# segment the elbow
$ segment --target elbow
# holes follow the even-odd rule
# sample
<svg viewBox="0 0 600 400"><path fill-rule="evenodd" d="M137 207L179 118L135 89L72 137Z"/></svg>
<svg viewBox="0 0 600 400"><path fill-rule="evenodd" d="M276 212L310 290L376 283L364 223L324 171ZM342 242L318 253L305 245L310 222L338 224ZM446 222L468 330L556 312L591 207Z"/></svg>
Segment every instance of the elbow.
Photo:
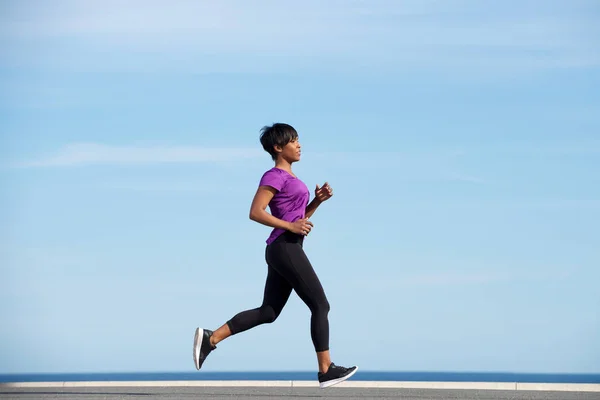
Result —
<svg viewBox="0 0 600 400"><path fill-rule="evenodd" d="M257 221L258 215L258 211L254 209L251 209L249 213L249 219L253 221Z"/></svg>

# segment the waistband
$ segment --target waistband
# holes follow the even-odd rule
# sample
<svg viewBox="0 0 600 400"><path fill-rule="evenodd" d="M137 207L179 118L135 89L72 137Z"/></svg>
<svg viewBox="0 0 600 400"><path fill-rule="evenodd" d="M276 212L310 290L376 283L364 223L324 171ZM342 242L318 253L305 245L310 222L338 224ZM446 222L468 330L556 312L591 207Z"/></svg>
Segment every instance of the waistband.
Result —
<svg viewBox="0 0 600 400"><path fill-rule="evenodd" d="M279 243L298 243L302 245L304 240L304 236L289 231L285 231L278 236L269 246Z"/></svg>

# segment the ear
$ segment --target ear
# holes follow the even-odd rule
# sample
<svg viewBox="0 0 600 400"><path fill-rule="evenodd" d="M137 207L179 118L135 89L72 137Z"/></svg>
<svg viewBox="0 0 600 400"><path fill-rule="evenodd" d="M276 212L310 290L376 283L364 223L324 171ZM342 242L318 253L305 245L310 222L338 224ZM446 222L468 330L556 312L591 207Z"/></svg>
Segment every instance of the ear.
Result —
<svg viewBox="0 0 600 400"><path fill-rule="evenodd" d="M276 144L276 145L273 146L273 149L274 147L275 152L280 153L283 151L282 147Z"/></svg>

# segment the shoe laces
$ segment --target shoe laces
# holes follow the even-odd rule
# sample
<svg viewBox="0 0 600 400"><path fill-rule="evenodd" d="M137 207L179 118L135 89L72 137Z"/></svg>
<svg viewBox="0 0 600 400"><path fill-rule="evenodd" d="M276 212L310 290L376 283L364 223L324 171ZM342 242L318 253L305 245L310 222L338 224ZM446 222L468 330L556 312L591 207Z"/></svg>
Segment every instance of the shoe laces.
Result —
<svg viewBox="0 0 600 400"><path fill-rule="evenodd" d="M332 370L333 369L338 369L336 370L346 371L348 368L334 364L333 362L331 365Z"/></svg>

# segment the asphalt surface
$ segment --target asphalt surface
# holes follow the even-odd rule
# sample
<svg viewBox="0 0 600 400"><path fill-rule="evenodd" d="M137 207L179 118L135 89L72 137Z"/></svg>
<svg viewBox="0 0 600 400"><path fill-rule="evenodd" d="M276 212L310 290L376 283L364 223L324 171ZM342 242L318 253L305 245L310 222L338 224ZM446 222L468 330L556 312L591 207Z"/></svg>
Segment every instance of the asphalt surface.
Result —
<svg viewBox="0 0 600 400"><path fill-rule="evenodd" d="M443 399L480 400L567 400L575 399L599 400L599 392L522 391L422 389L342 388L297 388L217 387L93 387L71 388L8 388L2 387L0 391L0 399L62 399L71 400L77 399L92 400L101 399L108 400L159 399L164 400L187 399L220 399L269 400L282 398L307 399L392 399L415 400L439 400Z"/></svg>

